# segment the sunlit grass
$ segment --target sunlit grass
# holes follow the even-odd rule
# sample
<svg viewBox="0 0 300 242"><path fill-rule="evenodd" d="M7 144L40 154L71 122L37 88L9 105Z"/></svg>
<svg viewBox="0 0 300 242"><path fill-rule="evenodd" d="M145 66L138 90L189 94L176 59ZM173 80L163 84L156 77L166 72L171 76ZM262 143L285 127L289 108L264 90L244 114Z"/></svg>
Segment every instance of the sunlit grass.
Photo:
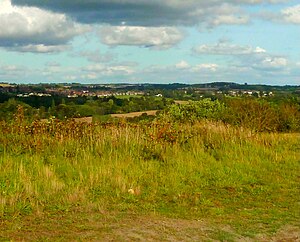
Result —
<svg viewBox="0 0 300 242"><path fill-rule="evenodd" d="M116 125L84 124L71 121L61 122L52 120L48 123L36 122L32 124L20 123L0 123L0 215L2 219L27 214L33 215L53 211L65 211L80 207L91 207L103 210L111 210L141 213L157 213L169 216L187 218L199 218L208 217L215 222L229 223L240 231L256 231L263 223L268 231L288 223L295 223L299 218L299 153L300 149L299 134L255 133L239 128L235 128L218 123L204 122L181 125L160 122L136 125L124 123Z"/></svg>

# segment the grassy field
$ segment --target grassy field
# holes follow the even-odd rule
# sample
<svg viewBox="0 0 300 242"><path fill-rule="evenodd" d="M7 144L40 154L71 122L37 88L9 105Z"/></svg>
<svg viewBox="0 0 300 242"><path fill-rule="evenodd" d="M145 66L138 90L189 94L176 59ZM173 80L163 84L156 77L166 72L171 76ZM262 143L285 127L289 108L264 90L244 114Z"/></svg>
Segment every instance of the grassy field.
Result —
<svg viewBox="0 0 300 242"><path fill-rule="evenodd" d="M61 122L57 121L26 123L21 120L17 122L0 123L0 240L38 240L43 241L64 240L121 240L201 240L234 241L239 240L268 241L275 238L293 241L299 239L299 203L300 145L299 134L254 133L242 128L234 128L223 124L204 121L193 124L179 124L160 121L144 124L135 124L121 123L117 125L104 125L71 121Z"/></svg>
<svg viewBox="0 0 300 242"><path fill-rule="evenodd" d="M138 117L145 113L145 114L155 116L159 110L149 110L147 111L135 112L120 114L111 114L111 117L120 118L129 118Z"/></svg>

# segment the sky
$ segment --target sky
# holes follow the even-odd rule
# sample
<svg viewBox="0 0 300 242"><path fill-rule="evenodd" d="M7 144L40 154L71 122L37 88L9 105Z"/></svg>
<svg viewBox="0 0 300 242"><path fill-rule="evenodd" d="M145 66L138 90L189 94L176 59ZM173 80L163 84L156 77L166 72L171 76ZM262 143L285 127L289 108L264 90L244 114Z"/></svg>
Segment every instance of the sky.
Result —
<svg viewBox="0 0 300 242"><path fill-rule="evenodd" d="M80 83L89 84L120 83L187 83L228 82L277 85L300 85L300 0L122 0L0 0L0 82L18 83Z"/></svg>

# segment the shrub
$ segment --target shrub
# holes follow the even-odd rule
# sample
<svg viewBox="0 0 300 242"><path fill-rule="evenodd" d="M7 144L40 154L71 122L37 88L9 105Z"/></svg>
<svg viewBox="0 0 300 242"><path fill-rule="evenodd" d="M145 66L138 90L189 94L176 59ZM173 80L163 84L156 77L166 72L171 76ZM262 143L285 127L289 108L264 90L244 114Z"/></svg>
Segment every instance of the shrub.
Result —
<svg viewBox="0 0 300 242"><path fill-rule="evenodd" d="M278 114L275 107L269 103L265 101L259 101L255 99L232 99L227 101L227 110L223 117L223 121L227 123L248 128L252 130L261 132L264 131L274 131L278 130L279 124L279 119Z"/></svg>
<svg viewBox="0 0 300 242"><path fill-rule="evenodd" d="M279 130L277 131L286 132L290 131L299 132L300 130L300 114L299 105L285 104L279 105L278 112L280 122L279 123Z"/></svg>
<svg viewBox="0 0 300 242"><path fill-rule="evenodd" d="M204 100L196 101L189 101L189 103L185 104L174 104L170 105L167 109L160 117L161 118L169 119L170 121L189 122L194 122L201 119L217 120L221 118L222 114L224 111L224 104L223 104L217 100L215 101L210 100L212 99L202 99Z"/></svg>

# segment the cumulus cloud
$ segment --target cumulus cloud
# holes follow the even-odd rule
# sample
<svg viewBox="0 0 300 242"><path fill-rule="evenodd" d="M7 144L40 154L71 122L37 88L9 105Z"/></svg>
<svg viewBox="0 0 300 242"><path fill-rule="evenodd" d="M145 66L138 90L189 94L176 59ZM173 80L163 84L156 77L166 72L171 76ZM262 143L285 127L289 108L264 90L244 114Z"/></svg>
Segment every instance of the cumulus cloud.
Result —
<svg viewBox="0 0 300 242"><path fill-rule="evenodd" d="M289 7L283 9L279 12L275 12L267 11L261 12L257 15L263 19L274 22L278 23L293 24L300 24L300 4L298 5L297 5Z"/></svg>
<svg viewBox="0 0 300 242"><path fill-rule="evenodd" d="M265 2L273 3L275 0L264 1L262 0L213 0L209 1L195 0L189 0L185 1L179 0L138 0L140 1L132 0L80 0L76 1L70 0L64 0L63 3L59 0L13 0L14 4L40 7L54 11L66 13L78 21L86 23L107 23L113 25L120 25L124 23L129 26L160 26L191 25L197 25L204 23L212 25L227 24L244 24L248 22L248 17L243 13L238 5L253 4L259 4Z"/></svg>
<svg viewBox="0 0 300 242"><path fill-rule="evenodd" d="M213 55L230 56L234 57L232 64L236 66L236 72L240 72L239 69L243 72L250 70L254 71L258 71L261 73L269 72L274 72L284 71L288 69L288 61L285 57L272 54L268 53L264 48L258 47L245 46L233 44L226 42L220 42L216 44L210 44L197 46L192 49L193 53L200 55ZM202 69L206 68L212 70L217 70L218 66L211 65L201 65L197 69Z"/></svg>
<svg viewBox="0 0 300 242"><path fill-rule="evenodd" d="M1 25L0 32L0 46L5 47L12 50L16 50L26 52L40 52L44 53L49 52L56 52L65 50L69 41L76 36L81 34L89 30L89 27L76 23L69 19L66 15L54 13L33 7L19 7L13 6L9 0L1 0L0 5L0 21Z"/></svg>
<svg viewBox="0 0 300 242"><path fill-rule="evenodd" d="M225 42L226 43L219 42L219 43L211 45L201 45L193 48L193 52L200 55L202 54L213 55L246 55L255 54L266 53L266 50L260 47L256 47L254 48L250 46L244 46L227 43Z"/></svg>
<svg viewBox="0 0 300 242"><path fill-rule="evenodd" d="M269 56L264 58L259 62L253 64L253 68L258 69L264 70L268 71L269 70L273 71L285 69L283 68L287 67L288 63L287 59L283 57L273 57Z"/></svg>
<svg viewBox="0 0 300 242"><path fill-rule="evenodd" d="M261 53L246 55L236 55L235 61L233 62L235 66L244 70L245 69L249 69L249 67L252 71L260 73L262 75L268 73L268 74L273 73L277 73L277 75L280 71L282 73L287 72L290 68L289 62L287 58L284 56L276 55L269 53L265 52L261 52Z"/></svg>
<svg viewBox="0 0 300 242"><path fill-rule="evenodd" d="M282 17L283 15L283 20L288 23L296 24L300 24L300 4L292 7L289 7L281 11Z"/></svg>
<svg viewBox="0 0 300 242"><path fill-rule="evenodd" d="M206 15L206 20L208 27L213 27L221 25L237 25L246 24L250 22L250 17L242 10L240 6L236 5L234 5L223 2L224 3L221 3L217 6L211 6L206 9L207 17Z"/></svg>
<svg viewBox="0 0 300 242"><path fill-rule="evenodd" d="M163 49L169 48L175 45L183 39L183 33L177 29L172 27L150 27L128 26L107 26L101 28L100 34L102 42L105 44L114 46L115 45L131 45L149 47Z"/></svg>

